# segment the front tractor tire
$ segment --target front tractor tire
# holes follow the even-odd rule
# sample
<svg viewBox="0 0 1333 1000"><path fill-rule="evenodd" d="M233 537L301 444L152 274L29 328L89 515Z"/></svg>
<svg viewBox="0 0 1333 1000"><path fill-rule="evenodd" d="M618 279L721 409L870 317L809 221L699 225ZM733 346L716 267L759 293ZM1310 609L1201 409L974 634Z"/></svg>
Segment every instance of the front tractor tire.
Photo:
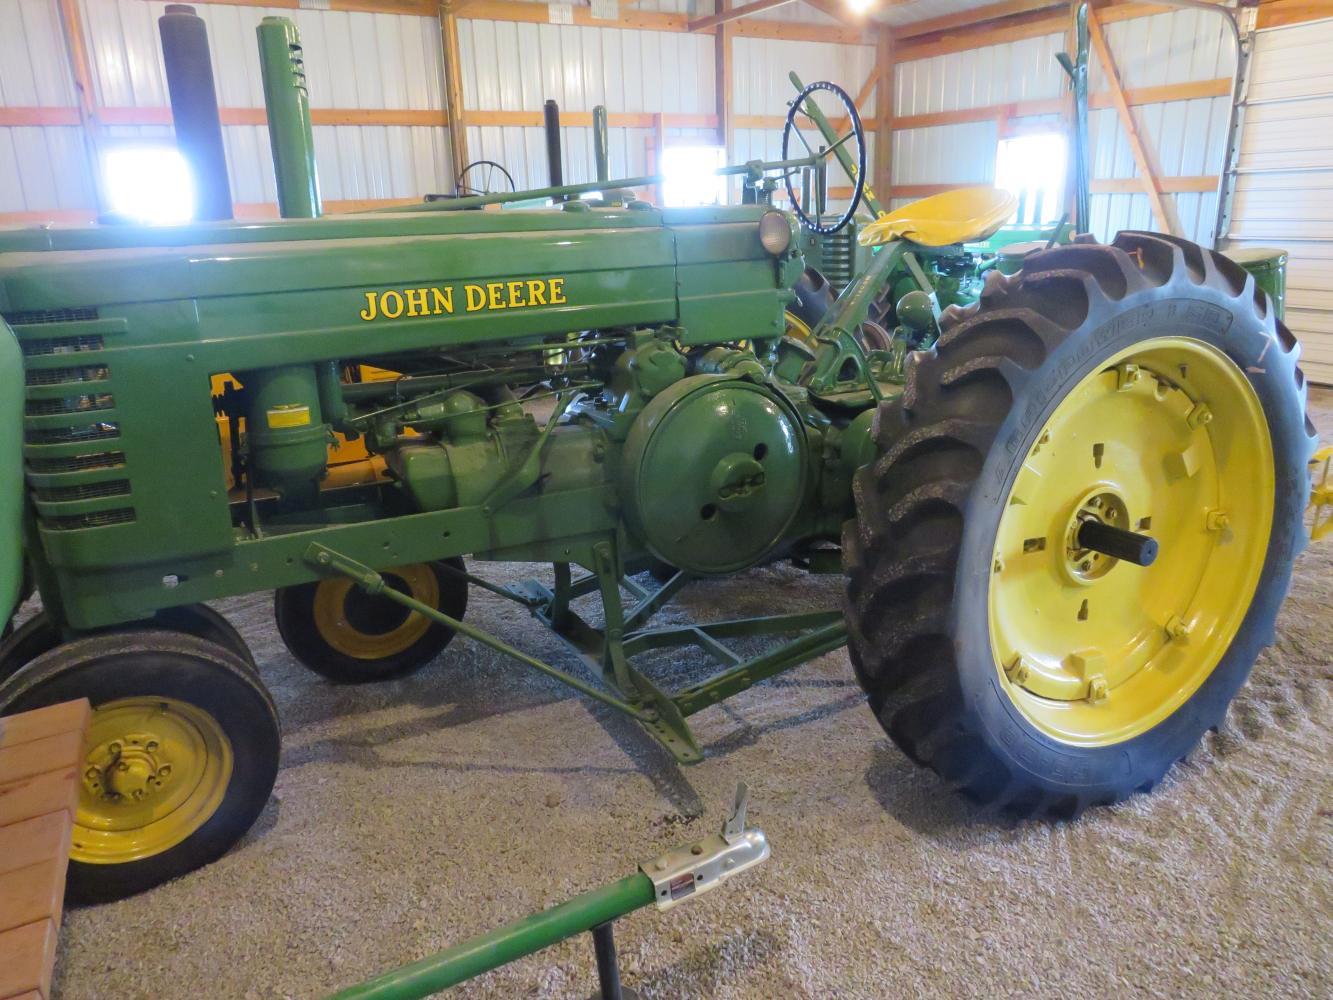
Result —
<svg viewBox="0 0 1333 1000"><path fill-rule="evenodd" d="M856 517L844 534L851 661L878 719L897 746L975 801L1009 815L1067 817L1151 787L1211 729L1217 728L1261 650L1273 640L1275 619L1304 539L1301 514L1308 491L1306 465L1314 446L1296 343L1248 274L1223 257L1174 238L1126 231L1111 245L1079 244L1034 254L1016 276L992 275L978 305L948 313L936 348L913 356L902 399L881 407L874 430L879 458L856 474ZM1106 543L1116 528L1124 547Z"/></svg>
<svg viewBox="0 0 1333 1000"><path fill-rule="evenodd" d="M79 797L73 827L67 894L78 902L103 902L135 894L218 859L249 830L267 803L276 778L280 749L279 721L273 701L251 665L229 648L185 633L150 629L88 636L50 649L0 682L0 715L22 712L87 697L93 711L78 775Z"/></svg>
<svg viewBox="0 0 1333 1000"><path fill-rule="evenodd" d="M275 617L280 635L291 654L306 667L334 682L350 684L381 681L409 674L437 657L454 638L454 631L382 596L369 596L346 577L331 577L316 582L279 589L275 594ZM468 587L463 560L457 557L436 562L412 564L382 571L386 584L459 621L467 609Z"/></svg>

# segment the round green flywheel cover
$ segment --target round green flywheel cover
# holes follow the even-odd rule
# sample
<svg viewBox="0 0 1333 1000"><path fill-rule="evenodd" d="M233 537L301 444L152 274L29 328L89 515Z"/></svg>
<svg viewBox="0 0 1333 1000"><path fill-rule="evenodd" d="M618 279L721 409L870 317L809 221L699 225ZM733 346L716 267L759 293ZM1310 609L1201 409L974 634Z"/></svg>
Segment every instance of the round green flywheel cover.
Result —
<svg viewBox="0 0 1333 1000"><path fill-rule="evenodd" d="M727 574L759 562L780 543L796 518L806 492L808 463L805 435L797 415L786 401L762 385L725 375L697 375L679 381L653 398L633 425L626 441L621 480L628 524L657 559L696 574Z"/></svg>

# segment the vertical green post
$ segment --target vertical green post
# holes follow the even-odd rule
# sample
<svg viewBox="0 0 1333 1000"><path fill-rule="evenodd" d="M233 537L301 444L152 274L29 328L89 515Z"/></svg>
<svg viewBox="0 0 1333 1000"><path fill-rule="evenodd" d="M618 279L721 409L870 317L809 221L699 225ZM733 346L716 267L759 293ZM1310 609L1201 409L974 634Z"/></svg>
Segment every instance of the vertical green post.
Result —
<svg viewBox="0 0 1333 1000"><path fill-rule="evenodd" d="M610 179L609 166L609 141L607 108L602 105L596 105L592 111L594 152L596 169L596 180L605 181Z"/></svg>
<svg viewBox="0 0 1333 1000"><path fill-rule="evenodd" d="M314 218L322 213L315 159L309 100L299 32L288 18L269 16L264 18L257 29L267 119L276 177L280 213L285 218Z"/></svg>
<svg viewBox="0 0 1333 1000"><path fill-rule="evenodd" d="M22 354L17 340L10 327L0 318L0 628L7 624L21 596L21 584L23 575L22 514L24 500L23 481L22 440L24 405L24 372Z"/></svg>

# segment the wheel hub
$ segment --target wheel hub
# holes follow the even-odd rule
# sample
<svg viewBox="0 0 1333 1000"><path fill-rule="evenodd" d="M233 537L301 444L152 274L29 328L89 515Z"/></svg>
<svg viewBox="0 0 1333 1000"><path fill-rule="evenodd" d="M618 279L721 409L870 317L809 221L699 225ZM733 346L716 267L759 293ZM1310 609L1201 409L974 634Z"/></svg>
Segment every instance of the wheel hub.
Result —
<svg viewBox="0 0 1333 1000"><path fill-rule="evenodd" d="M92 750L87 756L88 765L84 774L84 785L90 794L112 803L128 799L136 802L162 789L172 775L172 764L163 757L160 739L151 733L138 732L105 742Z"/></svg>
<svg viewBox="0 0 1333 1000"><path fill-rule="evenodd" d="M1074 583L1091 584L1105 576L1120 560L1093 550L1080 541L1080 531L1085 524L1090 522L1123 529L1130 523L1128 510L1124 500L1113 488L1098 488L1078 504L1068 522L1065 532L1065 552L1064 569Z"/></svg>
<svg viewBox="0 0 1333 1000"><path fill-rule="evenodd" d="M213 814L224 797L233 767L232 747L217 721L202 708L174 699L143 696L120 699L97 706L92 715L70 857L86 863L121 863L157 854L185 840Z"/></svg>

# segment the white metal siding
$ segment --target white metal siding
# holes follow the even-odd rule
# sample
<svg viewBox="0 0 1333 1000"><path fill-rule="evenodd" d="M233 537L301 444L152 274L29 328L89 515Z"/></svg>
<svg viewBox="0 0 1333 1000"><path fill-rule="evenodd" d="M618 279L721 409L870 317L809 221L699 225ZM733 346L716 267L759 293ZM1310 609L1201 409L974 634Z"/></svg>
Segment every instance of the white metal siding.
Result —
<svg viewBox="0 0 1333 1000"><path fill-rule="evenodd" d="M1235 44L1220 15L1200 10L1184 10L1110 23L1104 30L1124 88L1133 89L1231 77L1235 66ZM1217 175L1222 168L1230 100L1229 96L1135 106L1131 110L1158 177ZM1128 140L1114 107L1091 111L1089 125L1091 176L1096 179L1122 179L1138 176ZM1146 193L1098 193L1091 196L1092 232L1107 240L1122 229L1156 229ZM1163 198L1182 235L1204 245L1210 245L1217 204L1215 191L1168 194ZM1090 68L1090 92L1097 93L1107 90L1106 72L1094 53Z"/></svg>
<svg viewBox="0 0 1333 1000"><path fill-rule="evenodd" d="M895 114L905 116L968 109L1029 100L1058 98L1064 90L1064 75L1054 56L1063 48L1063 35L1059 33L900 63L895 68ZM894 185L925 184L988 184L993 182L998 133L996 120L898 130L893 134L892 181Z"/></svg>
<svg viewBox="0 0 1333 1000"><path fill-rule="evenodd" d="M898 64L896 76L896 114L904 116L1056 98L1066 93L1066 78L1054 56L1066 46L1062 32ZM1218 14L1189 10L1112 22L1105 29L1124 86L1130 89L1229 77L1235 63L1234 45ZM1229 98L1217 97L1140 106L1131 109L1160 177L1216 175L1222 167ZM993 182L997 122L987 121L904 130L894 133L893 180L895 184L983 184ZM1090 112L1089 133L1091 176L1095 180L1133 178L1137 172L1126 136L1113 107ZM1146 194L1098 193L1091 196L1091 230L1105 240L1124 228L1154 229ZM1168 211L1174 211L1183 235L1208 244L1216 209L1215 192L1167 194ZM1106 92L1106 75L1094 54L1089 82L1092 93Z"/></svg>
<svg viewBox="0 0 1333 1000"><path fill-rule="evenodd" d="M738 116L784 116L796 92L787 75L794 70L805 84L825 79L836 83L855 98L874 68L875 50L874 46L770 39L754 37L738 37L733 40L733 113ZM736 129L732 161L741 162L755 159L774 160L781 158L781 128L775 129ZM867 161L869 173L873 174L875 131L869 130L867 136ZM877 113L873 88L860 110L864 117L871 118ZM834 169L830 183L838 187L846 184L840 170Z"/></svg>
<svg viewBox="0 0 1333 1000"><path fill-rule="evenodd" d="M55 209L86 209L93 206L89 169L81 128L66 126L0 127L0 213ZM57 5L49 0L0 0L0 107L73 107L76 94L66 58Z"/></svg>
<svg viewBox="0 0 1333 1000"><path fill-rule="evenodd" d="M1310 380L1333 385L1333 19L1259 32L1251 69L1251 82L1243 128L1229 245L1265 245L1283 248L1290 252L1286 322L1303 345L1302 366Z"/></svg>
<svg viewBox="0 0 1333 1000"><path fill-rule="evenodd" d="M716 108L713 36L597 27L463 19L458 22L465 109L540 112L546 99L556 99L562 112L587 112L600 103L611 112L713 114ZM470 126L467 131L469 159L492 159L506 166L519 188L543 186L548 182L543 130L538 127L504 126ZM610 168L613 175L636 175L644 172L646 142L652 130L614 127L609 130ZM562 150L565 182L577 183L595 179L591 128L567 127L562 130Z"/></svg>

